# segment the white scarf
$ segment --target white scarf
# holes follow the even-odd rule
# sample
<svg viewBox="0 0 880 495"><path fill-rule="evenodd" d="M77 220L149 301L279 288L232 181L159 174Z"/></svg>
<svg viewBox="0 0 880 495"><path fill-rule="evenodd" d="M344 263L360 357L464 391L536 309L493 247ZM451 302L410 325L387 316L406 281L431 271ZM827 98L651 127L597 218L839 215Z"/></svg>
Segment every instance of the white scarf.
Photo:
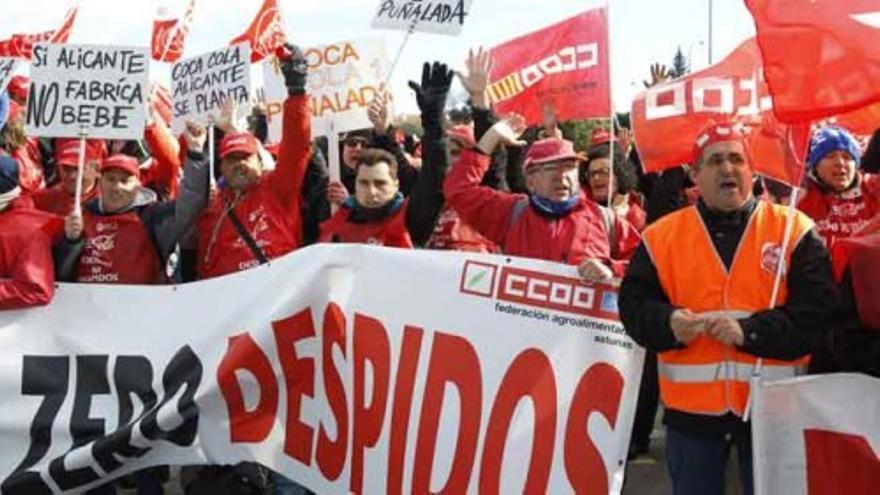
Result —
<svg viewBox="0 0 880 495"><path fill-rule="evenodd" d="M0 211L4 211L9 205L13 201L21 195L21 188L17 186L11 190L5 193L0 194Z"/></svg>

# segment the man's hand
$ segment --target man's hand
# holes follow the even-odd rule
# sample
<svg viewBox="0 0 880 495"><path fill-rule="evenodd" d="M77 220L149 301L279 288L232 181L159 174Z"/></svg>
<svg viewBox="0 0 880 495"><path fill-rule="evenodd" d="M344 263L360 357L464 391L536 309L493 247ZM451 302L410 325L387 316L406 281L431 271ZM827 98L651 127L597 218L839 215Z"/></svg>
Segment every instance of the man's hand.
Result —
<svg viewBox="0 0 880 495"><path fill-rule="evenodd" d="M489 74L492 66L492 61L489 52L480 47L476 53L471 48L466 63L466 73L457 72L457 74L462 84L468 92L471 100L475 108L487 110L490 106L490 101L488 93Z"/></svg>
<svg viewBox="0 0 880 495"><path fill-rule="evenodd" d="M348 198L349 194L347 190L344 185L338 182L330 182L327 187L327 196L328 202L334 205L339 206Z"/></svg>
<svg viewBox="0 0 880 495"><path fill-rule="evenodd" d="M188 151L199 153L203 152L205 143L207 137L206 128L193 121L186 121L183 135L187 144Z"/></svg>
<svg viewBox="0 0 880 495"><path fill-rule="evenodd" d="M609 282L612 280L614 275L612 270L600 260L596 258L591 258L585 260L578 265L578 272L582 280L587 283L591 284L603 282Z"/></svg>
<svg viewBox="0 0 880 495"><path fill-rule="evenodd" d="M236 132L244 132L247 128L246 122L239 120L237 115L239 106L237 101L233 98L226 98L223 102L221 106L220 112L214 122L216 127L226 134Z"/></svg>
<svg viewBox="0 0 880 495"><path fill-rule="evenodd" d="M668 81L672 78L666 66L658 63L656 63L651 65L650 71L651 75L651 81L644 80L643 83L646 88L650 88Z"/></svg>
<svg viewBox="0 0 880 495"><path fill-rule="evenodd" d="M633 141L633 135L632 130L626 128L622 128L617 131L617 139L619 147L624 156L627 156Z"/></svg>
<svg viewBox="0 0 880 495"><path fill-rule="evenodd" d="M84 223L81 214L73 213L65 217L65 236L70 241L76 241L81 238L84 228Z"/></svg>
<svg viewBox="0 0 880 495"><path fill-rule="evenodd" d="M744 342L744 333L738 321L729 317L711 317L706 319L706 333L711 336L723 344L730 346L742 346Z"/></svg>
<svg viewBox="0 0 880 495"><path fill-rule="evenodd" d="M687 309L677 309L670 315L670 327L676 339L683 344L688 344L701 334L705 332L705 324L703 318Z"/></svg>
<svg viewBox="0 0 880 495"><path fill-rule="evenodd" d="M487 155L491 155L499 145L518 147L526 146L527 142L519 140L520 135L526 130L527 126L525 119L522 115L513 113L506 116L491 127L483 136L477 145L480 150Z"/></svg>
<svg viewBox="0 0 880 495"><path fill-rule="evenodd" d="M442 116L446 101L451 85L453 77L453 72L444 64L437 62L430 64L426 62L423 65L420 85L413 81L409 81L409 87L415 92L418 106L424 116L438 117Z"/></svg>
<svg viewBox="0 0 880 495"><path fill-rule="evenodd" d="M368 118L373 126L374 130L377 135L385 135L389 129L387 102L388 98L387 94L381 93L377 93L367 109Z"/></svg>
<svg viewBox="0 0 880 495"><path fill-rule="evenodd" d="M289 95L300 95L305 93L305 86L307 81L308 71L308 63L301 49L294 45L288 43L284 45L286 54L281 61L281 69Z"/></svg>

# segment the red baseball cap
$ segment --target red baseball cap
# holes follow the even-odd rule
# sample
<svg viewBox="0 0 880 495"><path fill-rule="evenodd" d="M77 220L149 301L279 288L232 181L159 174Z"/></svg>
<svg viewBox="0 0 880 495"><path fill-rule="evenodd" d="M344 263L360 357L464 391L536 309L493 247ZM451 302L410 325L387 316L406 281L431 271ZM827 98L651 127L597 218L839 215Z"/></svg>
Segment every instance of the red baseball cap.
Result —
<svg viewBox="0 0 880 495"><path fill-rule="evenodd" d="M258 153L260 145L259 141L251 134L246 132L234 132L226 135L221 142L220 147L220 155L221 159L226 157L229 153L244 153L249 155Z"/></svg>
<svg viewBox="0 0 880 495"><path fill-rule="evenodd" d="M583 156L575 151L574 146L572 142L564 139L552 138L547 138L533 143L526 156L524 162L524 167L527 172L531 166L540 164L569 159L580 160L584 160Z"/></svg>
<svg viewBox="0 0 880 495"><path fill-rule="evenodd" d="M603 128L597 128L592 131L590 141L590 146L596 146L609 143L613 140L610 132Z"/></svg>
<svg viewBox="0 0 880 495"><path fill-rule="evenodd" d="M732 122L726 122L724 123L711 123L698 135L693 148L693 163L697 163L701 159L703 151L710 145L721 142L734 141L745 142L745 133L742 125Z"/></svg>
<svg viewBox="0 0 880 495"><path fill-rule="evenodd" d="M77 167L79 156L79 139L64 138L56 140L55 146L56 152L56 161L59 165L64 166ZM90 139L86 141L85 158L85 162L95 161L102 162L107 154L106 144L104 140L100 139Z"/></svg>
<svg viewBox="0 0 880 495"><path fill-rule="evenodd" d="M136 158L122 154L117 154L109 157L104 160L101 165L100 170L102 173L107 170L112 169L119 169L127 172L139 178L139 164Z"/></svg>
<svg viewBox="0 0 880 495"><path fill-rule="evenodd" d="M17 99L26 99L28 94L30 80L28 77L21 75L16 75L11 78L7 86L10 96Z"/></svg>
<svg viewBox="0 0 880 495"><path fill-rule="evenodd" d="M472 148L476 145L473 127L466 125L456 125L447 130L447 134L448 138L455 141L464 148Z"/></svg>

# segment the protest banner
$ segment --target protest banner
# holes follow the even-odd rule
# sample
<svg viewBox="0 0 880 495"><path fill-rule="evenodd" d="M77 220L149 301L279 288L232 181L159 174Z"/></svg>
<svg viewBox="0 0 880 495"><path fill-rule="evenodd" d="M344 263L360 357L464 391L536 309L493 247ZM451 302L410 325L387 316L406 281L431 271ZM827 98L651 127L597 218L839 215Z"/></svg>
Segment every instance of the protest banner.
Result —
<svg viewBox="0 0 880 495"><path fill-rule="evenodd" d="M306 87L312 119L312 137L328 135L332 119L336 132L340 133L372 126L367 116L367 108L380 91L387 63L384 43L380 38L341 42L307 49L304 53L308 63L309 76ZM269 143L277 143L281 136L281 114L283 102L288 93L277 60L273 57L263 63L264 88L269 126Z"/></svg>
<svg viewBox="0 0 880 495"><path fill-rule="evenodd" d="M171 69L173 106L172 131L176 134L182 133L187 119L207 126L210 116L217 117L226 99L232 99L240 104L237 110L239 117L247 116L249 109L248 100L250 92L250 48L244 43L219 49L203 55L179 61Z"/></svg>
<svg viewBox="0 0 880 495"><path fill-rule="evenodd" d="M822 495L875 493L880 481L880 380L866 375L840 373L761 383L754 391L752 434L755 493L759 495L798 494Z"/></svg>
<svg viewBox="0 0 880 495"><path fill-rule="evenodd" d="M142 139L146 117L146 97L148 89L149 50L144 48L112 46L51 44L39 44L34 47L30 73L32 82L27 107L27 133L32 136L47 137L80 137L84 131L89 137L112 139Z"/></svg>
<svg viewBox="0 0 880 495"><path fill-rule="evenodd" d="M19 63L19 59L14 57L0 57L0 92L5 91L7 86L14 75Z"/></svg>
<svg viewBox="0 0 880 495"><path fill-rule="evenodd" d="M465 21L470 11L471 0L381 0L380 4L371 24L373 28L387 29L410 30L437 34L456 35L461 33Z"/></svg>
<svg viewBox="0 0 880 495"><path fill-rule="evenodd" d="M148 465L260 462L319 493L424 493L441 490L448 493L620 493L645 351L626 337L616 313L616 288L580 284L575 267L540 261L475 254L401 250L359 245L320 245L306 248L261 266L224 277L172 287L117 286L61 284L50 306L0 314L0 391L4 398L4 416L0 426L0 485L4 491L82 490Z"/></svg>
<svg viewBox="0 0 880 495"><path fill-rule="evenodd" d="M530 125L542 124L546 107L554 109L559 120L594 118L607 118L611 111L607 16L604 7L585 12L569 19L495 47L491 51L493 63L490 75L489 95L498 114L514 112L522 114Z"/></svg>

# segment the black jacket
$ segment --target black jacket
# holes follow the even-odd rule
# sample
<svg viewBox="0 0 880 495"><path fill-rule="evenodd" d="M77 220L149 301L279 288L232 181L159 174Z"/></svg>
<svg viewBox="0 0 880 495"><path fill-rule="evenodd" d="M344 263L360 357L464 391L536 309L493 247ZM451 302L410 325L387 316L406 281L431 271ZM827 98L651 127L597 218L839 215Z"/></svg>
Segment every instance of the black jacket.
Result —
<svg viewBox="0 0 880 495"><path fill-rule="evenodd" d="M775 308L757 312L747 318L739 320L746 341L740 350L758 357L791 360L808 354L823 338L838 307L838 298L831 270L830 257L824 243L813 229L793 248L790 271L787 281L788 300ZM651 350L661 352L684 347L673 335L669 322L671 314L675 310L663 290L654 264L643 243L632 258L620 289L619 306L621 319L628 334L641 345ZM715 249L729 269L746 226L758 203L753 197L740 212L720 213L709 210L701 200L697 208L712 238ZM668 409L664 420L668 425L690 432L716 435L730 433L747 436L749 427L733 414L720 417L691 414Z"/></svg>

